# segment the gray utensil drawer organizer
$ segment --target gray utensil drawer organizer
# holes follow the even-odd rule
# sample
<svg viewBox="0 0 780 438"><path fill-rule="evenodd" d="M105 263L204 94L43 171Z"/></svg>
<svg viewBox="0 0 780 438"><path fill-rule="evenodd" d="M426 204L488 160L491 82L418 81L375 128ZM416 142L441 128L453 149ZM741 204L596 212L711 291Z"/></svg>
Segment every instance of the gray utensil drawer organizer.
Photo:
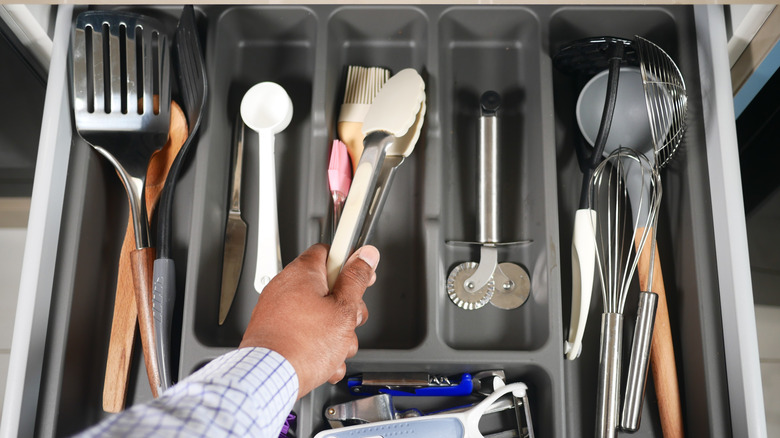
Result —
<svg viewBox="0 0 780 438"><path fill-rule="evenodd" d="M645 36L667 50L680 67L689 89L689 125L681 154L666 171L659 239L676 350L688 436L761 436L764 430L760 385L755 386L758 363L751 300L737 299L737 289L751 283L736 260L745 228L728 210L742 205L739 185L722 190L733 178L726 159L735 145L733 117L717 86L723 82L722 62L710 60L721 35L716 7L411 6L276 6L199 7L209 82L209 106L196 151L177 188L174 221L174 252L181 305L179 375L186 375L238 345L257 296L252 284L255 260L257 160L254 132L247 139L243 202L249 229L244 270L232 309L224 325L217 324L223 238L228 199L231 132L242 94L254 83L270 79L289 91L295 108L291 125L275 140L282 259L285 264L323 236L330 210L326 174L329 145L335 135L346 64L417 68L426 81L428 111L420 141L394 182L373 243L383 252L376 283L364 296L372 316L358 332L361 350L348 364L348 375L366 371L425 371L444 375L498 368L506 370L508 380L527 382L536 434L541 437L589 436L594 429L601 297L595 291L581 358L565 362L562 343L568 327L571 295L570 243L580 177L572 144L579 133L573 114L578 90L552 66L550 55L567 42L590 35ZM53 198L41 228L40 251L25 262L38 264L28 350L39 353L19 356L26 360L18 390L24 402L8 424L22 436L58 436L73 433L100 420L103 375L112 313L116 267L127 217L126 196L112 168L71 131L66 55L72 8L61 8L46 106L53 120L44 120L41 151L53 151L68 164L50 163L57 171L34 196ZM478 96L490 88L503 94L501 158L501 240L530 239L532 243L501 248L498 260L522 264L531 276L532 294L522 308L506 311L488 306L475 311L460 310L445 295L446 275L455 264L480 258L475 248L446 245L447 240L475 240L476 229L475 157ZM296 404L299 437L309 436L326 427L322 408L349 398L345 384L321 386ZM640 436L661 436L655 397L650 378ZM128 404L151 398L138 347ZM137 7L132 10L159 16L174 28L180 8ZM419 408L435 402L417 398Z"/></svg>

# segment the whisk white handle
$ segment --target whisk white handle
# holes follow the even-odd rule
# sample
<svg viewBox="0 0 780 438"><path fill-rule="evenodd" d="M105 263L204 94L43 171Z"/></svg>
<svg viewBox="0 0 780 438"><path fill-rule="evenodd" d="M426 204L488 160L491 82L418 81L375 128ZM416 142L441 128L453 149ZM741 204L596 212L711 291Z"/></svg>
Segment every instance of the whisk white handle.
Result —
<svg viewBox="0 0 780 438"><path fill-rule="evenodd" d="M573 360L580 356L582 348L582 340L587 320L592 294L596 260L595 232L596 220L596 211L589 209L581 209L576 211L575 215L572 245L572 302L569 335L568 339L565 343L565 352L567 360Z"/></svg>

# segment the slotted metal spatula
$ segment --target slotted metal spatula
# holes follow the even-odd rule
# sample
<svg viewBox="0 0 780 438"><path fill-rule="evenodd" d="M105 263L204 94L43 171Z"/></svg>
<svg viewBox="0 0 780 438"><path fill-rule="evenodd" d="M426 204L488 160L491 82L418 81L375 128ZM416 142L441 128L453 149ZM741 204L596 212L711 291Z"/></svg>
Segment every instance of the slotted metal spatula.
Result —
<svg viewBox="0 0 780 438"><path fill-rule="evenodd" d="M72 41L72 94L76 128L81 137L114 166L126 190L132 214L136 248L131 254L133 277L141 338L146 368L153 396L157 397L160 387L160 378L155 348L151 299L151 276L154 251L150 244L149 230L144 198L145 177L150 157L166 143L170 122L170 58L167 39L159 22L148 17L125 12L88 11L78 15Z"/></svg>

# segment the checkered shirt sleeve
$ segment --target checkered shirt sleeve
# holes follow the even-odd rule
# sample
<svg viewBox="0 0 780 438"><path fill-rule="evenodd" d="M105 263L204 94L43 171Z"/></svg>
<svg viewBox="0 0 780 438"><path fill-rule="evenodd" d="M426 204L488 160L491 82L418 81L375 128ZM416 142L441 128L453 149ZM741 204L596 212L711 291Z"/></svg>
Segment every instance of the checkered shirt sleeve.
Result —
<svg viewBox="0 0 780 438"><path fill-rule="evenodd" d="M167 390L159 398L147 403L138 405L110 417L93 427L81 433L78 437L158 437L277 437L297 397L298 379L293 367L284 357L274 351L262 348L244 348L220 356L193 374Z"/></svg>

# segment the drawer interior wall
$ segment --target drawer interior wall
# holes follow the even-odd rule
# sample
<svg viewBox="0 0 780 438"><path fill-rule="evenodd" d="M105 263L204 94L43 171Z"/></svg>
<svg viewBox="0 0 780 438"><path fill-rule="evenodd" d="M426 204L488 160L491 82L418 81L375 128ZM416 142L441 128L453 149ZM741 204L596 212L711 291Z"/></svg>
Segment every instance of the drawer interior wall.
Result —
<svg viewBox="0 0 780 438"><path fill-rule="evenodd" d="M565 437L593 430L601 298L595 291L581 358L565 362L561 345L568 328L571 297L571 229L581 182L572 143L579 133L573 116L577 90L553 66L549 56L570 40L591 35L646 36L668 50L688 81L690 123L681 155L664 174L664 198L658 235L667 286L688 434L703 436L727 435L730 429L715 264L702 124L693 14L691 7L353 6L310 6L199 7L209 82L209 105L195 153L176 191L174 251L179 289L175 321L179 376L187 375L239 343L257 297L253 287L257 232L257 136L247 130L242 201L243 218L249 223L243 274L228 318L222 327L217 323L223 244L228 198L232 129L243 93L256 82L275 81L291 95L295 114L288 128L276 136L275 146L282 263L286 264L313 243L328 240L330 205L326 174L329 146L335 136L347 64L380 65L394 72L412 66L425 78L428 109L422 134L413 154L401 166L382 214L374 242L382 254L377 281L364 297L372 317L358 331L361 350L348 364L348 374L372 371L422 371L448 375L497 368L506 369L508 380L528 383L537 436ZM45 374L36 432L42 435L71 434L102 419L101 394L113 305L116 265L127 216L125 194L111 167L74 135L58 264L51 321L59 319L66 332L49 335L47 355L54 359ZM471 312L457 308L446 295L446 276L455 265L480 259L478 248L450 243L477 239L476 150L479 95L490 88L504 97L500 118L500 240L529 242L500 248L499 260L521 264L531 276L532 292L526 304L509 312L488 306ZM296 404L299 436L310 436L325 427L323 407L349 399L345 383L322 386ZM640 436L660 436L657 403L649 382ZM137 348L128 403L149 400L150 392ZM179 8L141 8L175 26Z"/></svg>

